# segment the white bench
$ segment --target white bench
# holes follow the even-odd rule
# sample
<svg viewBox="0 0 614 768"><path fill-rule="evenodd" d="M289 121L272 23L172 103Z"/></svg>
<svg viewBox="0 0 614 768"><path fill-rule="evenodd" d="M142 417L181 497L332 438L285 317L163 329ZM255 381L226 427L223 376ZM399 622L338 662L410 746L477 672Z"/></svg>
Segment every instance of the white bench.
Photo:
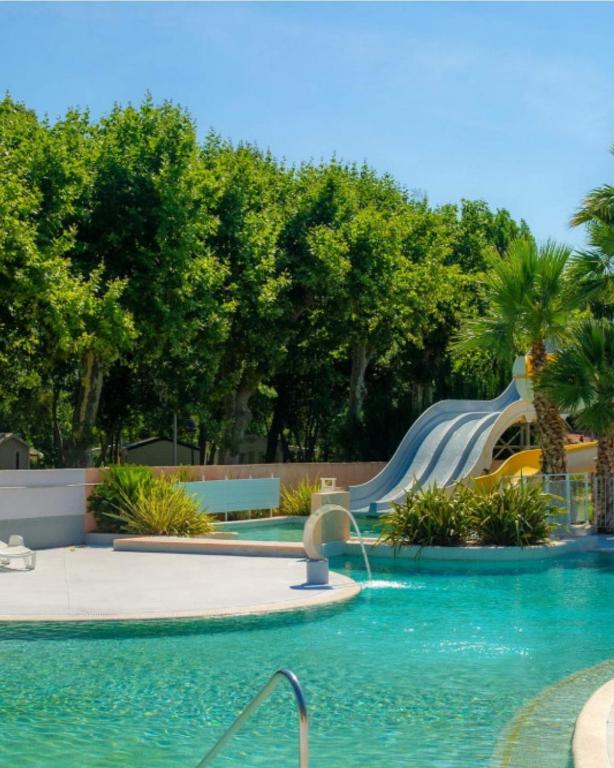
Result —
<svg viewBox="0 0 614 768"><path fill-rule="evenodd" d="M181 484L188 493L196 498L202 511L207 514L214 515L223 515L227 521L228 513L261 509L273 510L279 506L280 496L280 478L265 478L236 479L222 480L187 482Z"/></svg>

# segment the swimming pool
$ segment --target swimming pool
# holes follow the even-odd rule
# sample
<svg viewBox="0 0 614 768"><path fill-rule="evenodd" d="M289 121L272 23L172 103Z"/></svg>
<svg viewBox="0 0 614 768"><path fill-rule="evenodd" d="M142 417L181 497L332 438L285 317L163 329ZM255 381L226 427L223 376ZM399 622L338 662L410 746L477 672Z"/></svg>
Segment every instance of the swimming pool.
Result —
<svg viewBox="0 0 614 768"><path fill-rule="evenodd" d="M614 557L601 554L570 555L556 562L498 566L415 564L409 568L375 566L374 580L380 584L342 607L257 619L210 622L194 621L33 627L0 625L0 763L40 768L159 766L192 768L272 671L283 665L296 671L305 687L310 711L312 765L330 768L501 768L505 763L493 756L512 717L545 688L581 669L614 656ZM282 686L216 764L248 768L295 765L296 717L290 693ZM525 755L532 768L563 768L567 765L569 728L582 702L575 688L555 711L566 719L561 738L537 760ZM364 577L358 562L337 561L333 565L356 578ZM611 666L595 678L613 676Z"/></svg>
<svg viewBox="0 0 614 768"><path fill-rule="evenodd" d="M277 523L263 522L251 522L234 526L232 524L222 527L222 530L230 530L238 533L238 538L243 540L272 541L288 541L295 542L302 541L304 524L304 519L298 520L289 519ZM379 537L381 530L381 523L375 518L361 518L358 522L362 534L366 537ZM352 536L354 532L352 527Z"/></svg>

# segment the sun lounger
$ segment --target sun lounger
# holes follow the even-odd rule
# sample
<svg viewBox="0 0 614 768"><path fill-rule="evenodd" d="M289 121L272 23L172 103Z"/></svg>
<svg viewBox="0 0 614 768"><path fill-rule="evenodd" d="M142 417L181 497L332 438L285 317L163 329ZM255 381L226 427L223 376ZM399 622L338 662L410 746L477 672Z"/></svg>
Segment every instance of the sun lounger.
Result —
<svg viewBox="0 0 614 768"><path fill-rule="evenodd" d="M36 565L36 553L24 546L24 542L22 537L18 535L13 535L9 537L8 544L4 542L0 541L0 565L7 565L13 560L22 559L27 569L33 570Z"/></svg>

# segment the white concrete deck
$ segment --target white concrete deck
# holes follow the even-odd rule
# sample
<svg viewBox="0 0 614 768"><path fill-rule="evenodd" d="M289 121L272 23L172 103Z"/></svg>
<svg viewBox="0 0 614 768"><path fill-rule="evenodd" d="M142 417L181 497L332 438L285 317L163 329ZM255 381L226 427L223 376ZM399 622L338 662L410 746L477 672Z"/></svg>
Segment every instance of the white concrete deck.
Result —
<svg viewBox="0 0 614 768"><path fill-rule="evenodd" d="M575 768L613 768L614 764L614 680L611 680L595 691L585 704L578 717L576 722L573 740L573 755Z"/></svg>
<svg viewBox="0 0 614 768"><path fill-rule="evenodd" d="M213 617L274 612L321 605L349 599L360 592L359 586L349 578L331 572L330 587L305 587L305 561L288 558L134 552L119 552L108 548L79 547L44 550L37 552L37 568L33 571L21 570L20 566L0 567L0 621L46 621L140 619L191 617Z"/></svg>

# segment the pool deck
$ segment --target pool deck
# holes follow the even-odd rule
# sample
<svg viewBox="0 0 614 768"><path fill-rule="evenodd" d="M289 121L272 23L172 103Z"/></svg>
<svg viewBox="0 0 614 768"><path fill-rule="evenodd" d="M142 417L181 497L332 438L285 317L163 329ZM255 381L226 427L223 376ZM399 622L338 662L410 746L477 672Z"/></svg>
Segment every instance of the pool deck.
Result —
<svg viewBox="0 0 614 768"><path fill-rule="evenodd" d="M20 566L0 567L0 621L75 621L180 618L196 617L211 618L270 613L322 606L351 599L360 592L360 587L347 577L331 572L330 585L326 587L305 586L305 562L301 559L266 557L255 558L221 554L214 556L149 552L127 552L99 547L76 547L42 550L37 553L37 568L32 571L22 570Z"/></svg>
<svg viewBox="0 0 614 768"><path fill-rule="evenodd" d="M595 691L584 706L576 722L573 743L573 755L575 768L614 768L614 679L610 681Z"/></svg>

